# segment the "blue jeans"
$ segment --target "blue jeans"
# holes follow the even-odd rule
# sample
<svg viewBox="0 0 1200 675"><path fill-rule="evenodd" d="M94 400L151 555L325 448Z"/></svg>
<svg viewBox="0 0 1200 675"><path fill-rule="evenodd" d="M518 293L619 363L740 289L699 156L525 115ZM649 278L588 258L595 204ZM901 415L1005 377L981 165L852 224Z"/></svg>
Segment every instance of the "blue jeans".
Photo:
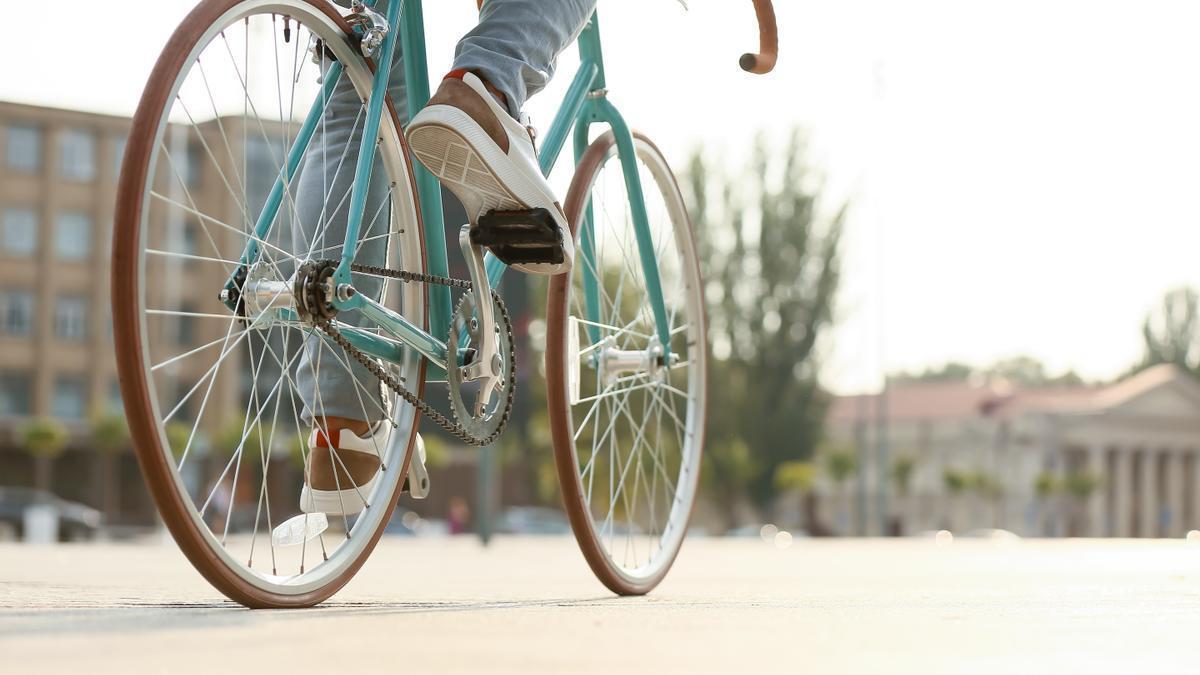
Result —
<svg viewBox="0 0 1200 675"><path fill-rule="evenodd" d="M528 98L544 88L553 76L557 55L573 42L593 12L597 0L485 0L477 25L457 43L453 68L477 72L505 96L509 112L516 118ZM348 194L354 177L363 120L358 118L363 105L348 78L342 78L333 92L324 117L314 134L295 185L297 217L293 238L299 247L303 241L322 252L314 257L339 259L348 217ZM306 422L311 423L313 418L331 416L373 421L383 418L383 397L378 380L335 346L316 336L306 341L295 374ZM380 212L388 192L388 179L378 159L369 186L361 240L370 237L365 228L377 218L376 229L390 224L389 214ZM388 92L403 125L407 123L407 99L401 50L397 44ZM363 242L355 259L366 265L384 265L386 253L386 237ZM383 282L367 276L355 279L356 289L378 299ZM339 321L353 325L362 319L357 311L339 315ZM318 224L323 224L319 242L312 243ZM387 8L387 0L376 3L379 12Z"/></svg>

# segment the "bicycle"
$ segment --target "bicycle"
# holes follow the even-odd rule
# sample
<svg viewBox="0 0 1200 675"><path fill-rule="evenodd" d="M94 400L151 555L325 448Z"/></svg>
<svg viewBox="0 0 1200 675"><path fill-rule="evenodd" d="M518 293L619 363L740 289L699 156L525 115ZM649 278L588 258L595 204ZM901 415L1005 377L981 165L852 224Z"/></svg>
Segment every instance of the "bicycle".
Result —
<svg viewBox="0 0 1200 675"><path fill-rule="evenodd" d="M378 12L359 2L346 14L325 0L203 0L178 26L153 70L133 121L119 183L112 256L113 328L123 400L141 469L163 521L190 562L219 592L248 607L304 607L326 600L355 574L385 531L402 491L427 492L417 421L425 415L472 446L497 440L511 410L516 368L511 322L497 287L506 266L472 241L468 225L459 236L470 280L449 278L440 189L432 175L411 159L394 104L386 95L392 54L402 49L410 116L429 99L421 1L394 2ZM647 136L631 131L608 98L596 14L577 39L582 63L540 148L540 167L548 175L572 132L576 169L564 206L580 251L573 271L549 280L545 362L553 454L568 520L588 564L603 583L617 594L645 594L662 580L681 546L695 496L704 438L707 342L702 284L695 243L681 193L664 158ZM297 452L306 461L298 377L320 378L321 367L371 374L372 387L355 380L359 411L383 415L393 426L375 485L357 486L367 508L341 524L312 513L277 522L294 491L270 472ZM349 147L329 147L330 93L347 77L362 101L353 123L363 137L355 167L323 163L321 190L303 188L306 152L348 154ZM761 53L742 56L743 69L763 73L773 68L777 46L770 0L755 0ZM310 236L299 224L297 200L321 198L321 220ZM445 382L452 412L447 416L424 400L426 382ZM345 241L326 241L331 214L344 207L349 211ZM343 169L355 172L344 195L329 188ZM306 350L313 350L311 374L295 370ZM379 170L384 192L371 198L371 175ZM364 263L355 256L367 249L383 253ZM609 128L594 138L589 132L597 123Z"/></svg>

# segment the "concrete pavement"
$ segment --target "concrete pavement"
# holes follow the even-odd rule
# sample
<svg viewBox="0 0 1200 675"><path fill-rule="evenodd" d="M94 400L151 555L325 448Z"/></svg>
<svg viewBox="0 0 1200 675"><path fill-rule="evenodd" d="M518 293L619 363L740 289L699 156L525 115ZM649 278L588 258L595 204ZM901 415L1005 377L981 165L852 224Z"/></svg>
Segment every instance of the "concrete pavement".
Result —
<svg viewBox="0 0 1200 675"><path fill-rule="evenodd" d="M39 546L0 545L0 672L15 673L457 672L856 673L1200 672L1200 546L1179 541L958 541L944 546L929 540L798 540L784 550L756 539L690 539L665 584L646 598L614 598L593 577L569 538L501 538L488 550L466 539L386 539L353 583L319 609L298 611L247 611L221 599L168 543Z"/></svg>

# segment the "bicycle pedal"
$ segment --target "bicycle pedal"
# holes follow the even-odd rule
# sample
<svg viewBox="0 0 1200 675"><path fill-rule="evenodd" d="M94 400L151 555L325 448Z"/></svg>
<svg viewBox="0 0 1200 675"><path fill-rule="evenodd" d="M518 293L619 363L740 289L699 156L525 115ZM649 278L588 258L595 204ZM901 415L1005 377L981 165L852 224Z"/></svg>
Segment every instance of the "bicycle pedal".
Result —
<svg viewBox="0 0 1200 675"><path fill-rule="evenodd" d="M483 215L470 228L470 239L472 244L490 249L497 258L509 265L523 263L547 263L558 264L564 262L562 233L550 212L542 207L528 210L493 210Z"/></svg>

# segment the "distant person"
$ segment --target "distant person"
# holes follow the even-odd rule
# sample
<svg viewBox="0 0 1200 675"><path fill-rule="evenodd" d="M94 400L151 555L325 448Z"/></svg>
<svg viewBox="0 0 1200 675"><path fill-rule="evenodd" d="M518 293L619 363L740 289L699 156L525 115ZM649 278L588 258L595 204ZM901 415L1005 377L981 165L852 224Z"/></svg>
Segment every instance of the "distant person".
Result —
<svg viewBox="0 0 1200 675"><path fill-rule="evenodd" d="M450 534L454 535L468 532L470 528L470 510L465 500L458 496L454 496L449 500L448 515L447 520Z"/></svg>

